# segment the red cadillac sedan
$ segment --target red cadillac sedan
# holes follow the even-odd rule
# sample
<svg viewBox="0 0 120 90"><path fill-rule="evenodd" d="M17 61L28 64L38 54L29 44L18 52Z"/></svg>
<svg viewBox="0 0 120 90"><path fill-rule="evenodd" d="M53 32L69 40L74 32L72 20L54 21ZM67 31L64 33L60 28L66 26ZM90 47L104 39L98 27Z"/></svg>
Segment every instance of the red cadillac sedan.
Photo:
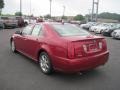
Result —
<svg viewBox="0 0 120 90"><path fill-rule="evenodd" d="M76 26L71 24L56 23L52 23L42 22L43 23L31 24L26 27L21 31L16 31L15 34L13 34L10 40L11 48L12 51L15 52L17 51L34 60L38 62L42 72L46 74L50 74L51 72L55 70L70 73L78 72L96 68L97 67L103 65L107 62L109 57L109 53L107 49L106 40L102 37L93 35L84 30L83 30Z"/></svg>

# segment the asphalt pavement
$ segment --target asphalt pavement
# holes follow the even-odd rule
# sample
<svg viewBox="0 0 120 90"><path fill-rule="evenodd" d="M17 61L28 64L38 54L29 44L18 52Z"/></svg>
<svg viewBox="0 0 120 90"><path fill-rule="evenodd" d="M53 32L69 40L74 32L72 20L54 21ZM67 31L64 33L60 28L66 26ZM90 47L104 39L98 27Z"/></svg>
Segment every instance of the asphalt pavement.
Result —
<svg viewBox="0 0 120 90"><path fill-rule="evenodd" d="M41 72L38 64L30 59L19 53L12 53L12 51L10 49L10 45L9 40L12 34L17 30L20 30L18 29L8 29L4 30L0 30L0 90L119 90L120 88L120 40L115 40L109 37L106 38L108 46L108 48L110 52L110 57L108 63L104 66L102 66L96 69L91 71L74 74L73 74L53 73L53 74L49 76L45 75Z"/></svg>

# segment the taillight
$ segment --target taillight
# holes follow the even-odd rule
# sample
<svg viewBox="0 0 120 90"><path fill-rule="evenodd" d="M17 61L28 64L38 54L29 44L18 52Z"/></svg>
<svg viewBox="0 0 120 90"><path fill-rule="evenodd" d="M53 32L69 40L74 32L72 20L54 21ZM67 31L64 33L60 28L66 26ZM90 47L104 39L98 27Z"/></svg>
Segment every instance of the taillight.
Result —
<svg viewBox="0 0 120 90"><path fill-rule="evenodd" d="M99 47L101 50L103 46L102 42L99 42Z"/></svg>
<svg viewBox="0 0 120 90"><path fill-rule="evenodd" d="M83 48L86 53L87 51L87 46L85 45L83 45Z"/></svg>
<svg viewBox="0 0 120 90"><path fill-rule="evenodd" d="M102 44L103 48L103 50L106 51L107 49L107 44L105 39L102 39L103 46Z"/></svg>
<svg viewBox="0 0 120 90"><path fill-rule="evenodd" d="M69 44L68 42L68 58L72 59L75 58L75 52L74 43L70 42Z"/></svg>

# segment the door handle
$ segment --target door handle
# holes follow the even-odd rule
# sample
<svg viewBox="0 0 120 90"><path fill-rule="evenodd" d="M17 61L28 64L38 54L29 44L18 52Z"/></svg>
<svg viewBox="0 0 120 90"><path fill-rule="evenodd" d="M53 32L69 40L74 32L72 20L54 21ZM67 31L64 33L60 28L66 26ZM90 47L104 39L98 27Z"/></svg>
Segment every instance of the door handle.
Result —
<svg viewBox="0 0 120 90"><path fill-rule="evenodd" d="M35 40L38 41L38 38Z"/></svg>
<svg viewBox="0 0 120 90"><path fill-rule="evenodd" d="M22 38L25 40L27 40L27 38Z"/></svg>

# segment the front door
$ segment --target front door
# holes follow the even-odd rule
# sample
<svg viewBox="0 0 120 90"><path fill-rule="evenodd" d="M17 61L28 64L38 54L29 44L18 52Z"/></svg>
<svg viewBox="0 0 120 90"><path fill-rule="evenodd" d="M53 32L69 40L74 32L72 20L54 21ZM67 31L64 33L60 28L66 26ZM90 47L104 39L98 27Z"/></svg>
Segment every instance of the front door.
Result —
<svg viewBox="0 0 120 90"><path fill-rule="evenodd" d="M27 50L28 46L27 47L28 43L28 37L31 35L33 27L35 26L33 25L29 25L23 29L22 34L19 39L21 41L18 46L19 46L20 51L26 54L27 54Z"/></svg>

